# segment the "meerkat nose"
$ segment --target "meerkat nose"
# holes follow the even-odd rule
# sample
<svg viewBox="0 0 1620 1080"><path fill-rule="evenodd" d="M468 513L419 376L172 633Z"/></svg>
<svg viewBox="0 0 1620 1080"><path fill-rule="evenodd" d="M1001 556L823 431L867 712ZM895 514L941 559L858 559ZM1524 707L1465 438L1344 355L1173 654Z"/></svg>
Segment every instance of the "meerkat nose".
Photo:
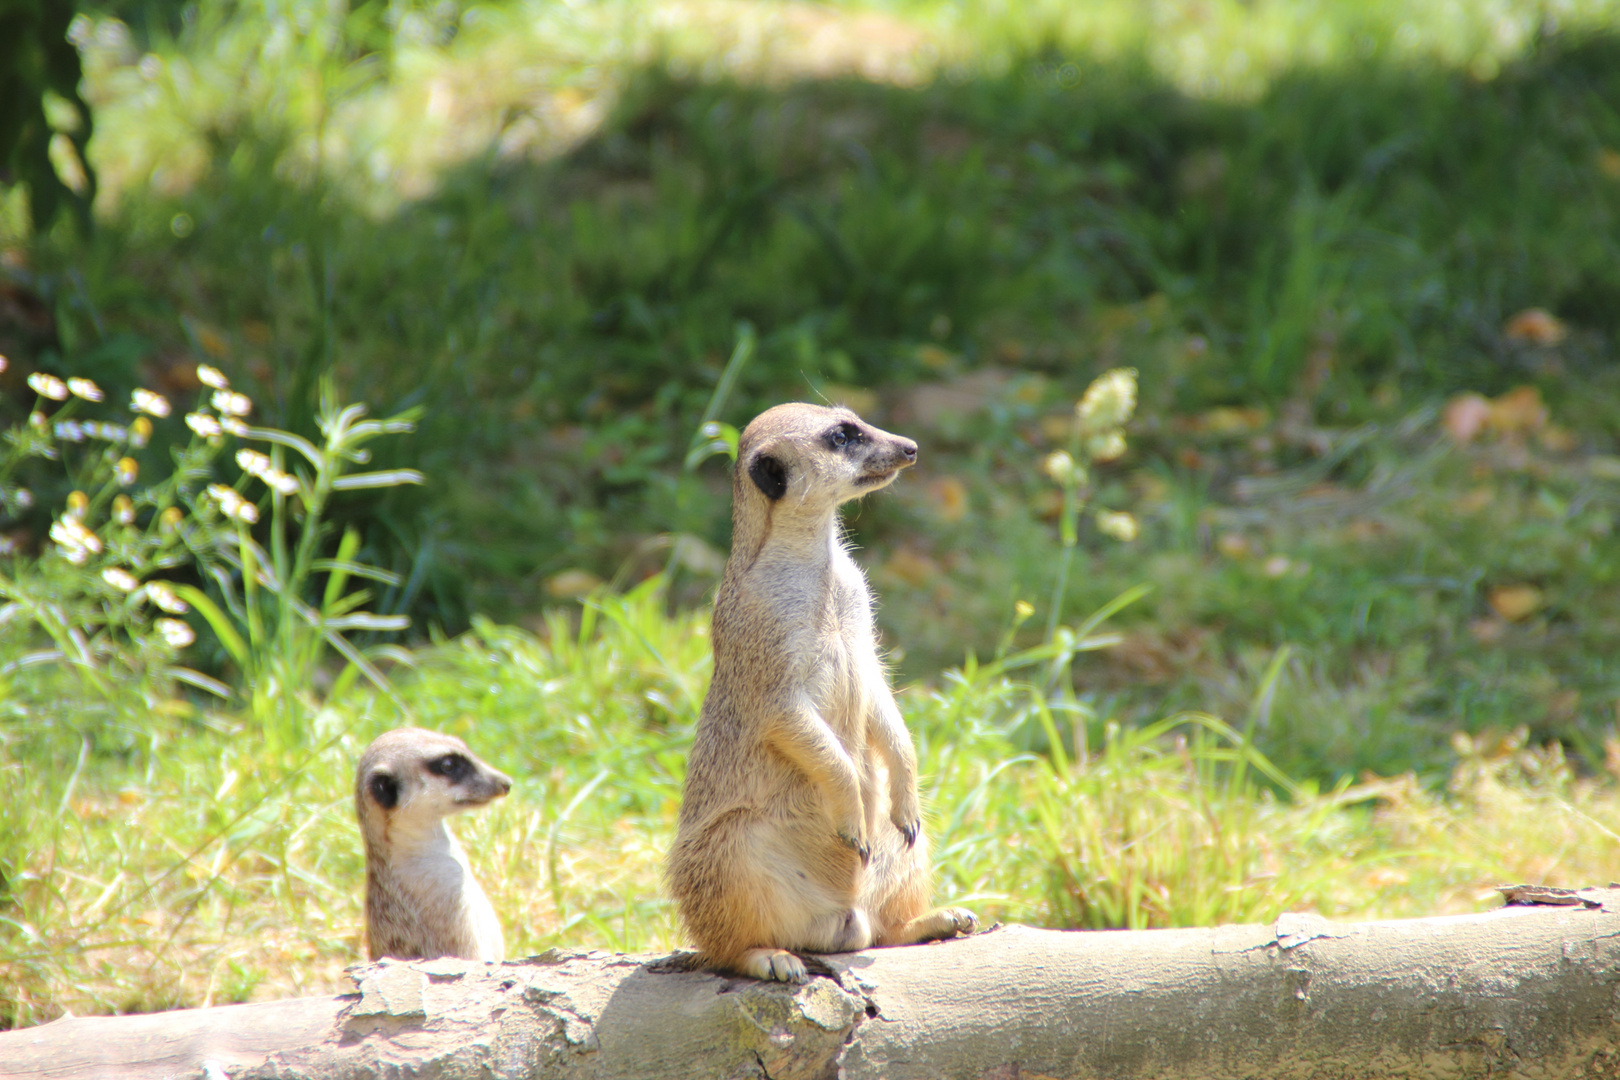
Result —
<svg viewBox="0 0 1620 1080"><path fill-rule="evenodd" d="M509 793L512 785L511 779L503 774L497 774L495 779L496 787L500 795L504 796Z"/></svg>
<svg viewBox="0 0 1620 1080"><path fill-rule="evenodd" d="M917 455L918 447L914 441L907 439L901 439L899 442L900 449L909 462L915 462Z"/></svg>

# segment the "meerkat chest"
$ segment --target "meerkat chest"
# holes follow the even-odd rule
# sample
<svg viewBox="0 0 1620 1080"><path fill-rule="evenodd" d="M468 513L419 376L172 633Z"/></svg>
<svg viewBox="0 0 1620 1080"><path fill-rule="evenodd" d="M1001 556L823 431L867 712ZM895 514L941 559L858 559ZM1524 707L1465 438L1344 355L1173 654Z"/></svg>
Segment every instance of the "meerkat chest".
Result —
<svg viewBox="0 0 1620 1080"><path fill-rule="evenodd" d="M877 668L869 605L864 580L851 562L846 575L832 574L828 592L816 616L815 647L808 653L803 673L806 689L819 712L851 748L864 743L866 718L872 698L868 680Z"/></svg>
<svg viewBox="0 0 1620 1080"><path fill-rule="evenodd" d="M449 830L440 823L438 828L430 831L428 840L396 851L391 867L391 876L396 888L408 897L419 910L437 912L443 917L463 910L469 893L480 892L465 856Z"/></svg>
<svg viewBox="0 0 1620 1080"><path fill-rule="evenodd" d="M775 661L760 664L758 653L735 665L737 676L769 672L768 680L793 700L811 704L852 751L862 745L871 698L870 679L882 677L875 650L870 597L864 577L834 532L816 542L804 544L773 543L764 549L728 601L716 607L716 679L727 677L729 656L741 658L765 642ZM722 655L721 640L732 646Z"/></svg>

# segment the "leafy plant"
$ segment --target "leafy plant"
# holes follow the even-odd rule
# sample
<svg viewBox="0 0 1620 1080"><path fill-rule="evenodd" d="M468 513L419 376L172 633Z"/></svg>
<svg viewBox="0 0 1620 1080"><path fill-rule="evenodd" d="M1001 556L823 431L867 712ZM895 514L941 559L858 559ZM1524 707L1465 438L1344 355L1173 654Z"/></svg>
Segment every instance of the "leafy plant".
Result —
<svg viewBox="0 0 1620 1080"><path fill-rule="evenodd" d="M177 661L197 635L183 617L195 609L228 655L253 712L277 750L301 742L302 721L320 704L314 693L330 651L344 662L329 687L340 694L361 674L386 693L390 684L373 662L377 656L407 657L380 644L361 648L348 635L403 630L408 619L359 610L371 594L348 586L355 577L396 584L396 575L355 561L361 536L349 528L330 557L324 555L331 538L323 516L338 493L422 482L416 470L352 471L368 459L367 442L413 429L410 415L366 421L362 405L338 407L328 393L319 422L324 441L318 446L290 432L247 425L253 405L215 369L203 365L198 375L213 392L207 404L184 417L192 439L173 450L173 470L155 484L139 484L140 465L130 453L143 449L172 405L155 391L135 390L130 406L138 415L126 424L82 419L81 410L105 396L91 380L36 373L28 381L38 397L28 420L5 433L7 449L0 461L0 499L12 516L31 510L34 495L16 482L21 469L37 461L59 464L73 488L50 527L49 542L37 555L10 543L0 575L0 597L7 601L0 644L12 658L1 671L10 676L47 665L62 665L85 691L103 703L126 696L131 678L154 708L171 698L175 681L229 700L236 693L225 683ZM240 471L233 485L214 482L229 441L240 446L233 459ZM254 532L264 500L271 510L260 540ZM288 449L300 459L284 469ZM326 579L317 597L315 574ZM268 443L269 455L250 447Z"/></svg>
<svg viewBox="0 0 1620 1080"><path fill-rule="evenodd" d="M1124 427L1134 412L1136 401L1136 372L1131 369L1113 369L1094 380L1075 407L1075 421L1070 424L1069 449L1052 451L1045 460L1045 470L1061 489L1062 502L1059 514L1061 552L1053 590L1045 637L1050 643L1057 634L1071 564L1079 536L1079 521L1093 494L1092 469L1096 464L1118 460L1127 451ZM1096 510L1092 513L1098 530L1124 543L1136 539L1139 525L1130 513Z"/></svg>
<svg viewBox="0 0 1620 1080"><path fill-rule="evenodd" d="M219 418L202 411L187 417L196 429L230 431L241 440L269 443L270 453L241 448L234 458L243 471L235 486L210 485L211 507L232 526L220 530L205 569L222 603L195 586L175 587L201 613L237 665L254 714L279 749L300 743L300 721L318 705L313 686L324 673L329 650L343 663L331 686L332 695L340 695L361 675L386 694L393 690L373 661L380 656L409 663L409 654L389 646L358 647L348 634L403 631L409 617L358 610L372 597L368 589L347 590L352 577L398 586L400 575L355 561L362 540L357 529L347 528L333 557L320 557L329 530L323 517L335 493L422 483L423 475L415 469L351 472L351 467L371 460L366 444L382 436L412 432L418 410L382 420L365 420L363 405L337 406L328 383L317 422L323 440L319 446L291 432L246 426L232 417L246 399L230 390L224 378L210 368ZM270 505L267 547L251 531L259 516L256 504L242 497L255 479L264 485ZM314 574L326 575L318 600L313 599ZM287 465L288 449L300 459Z"/></svg>
<svg viewBox="0 0 1620 1080"><path fill-rule="evenodd" d="M215 545L218 531L211 520L188 515L187 498L210 473L219 447L199 438L176 450L173 472L160 482L138 487L140 467L131 454L144 448L155 430L150 416L166 417L171 406L161 395L139 390L132 406L143 414L124 424L79 418L85 404L102 400L103 392L90 380L37 373L28 378L37 399L27 421L4 433L6 452L0 460L0 499L12 519L33 509L33 492L18 483L18 475L36 459L59 464L73 488L49 529L50 542L36 555L8 538L0 575L0 595L7 603L0 642L8 659L3 671L14 680L29 669L55 664L70 673L78 687L102 703L128 692L124 682L131 679L152 707L170 695L169 685L176 680L222 695L229 692L221 683L175 661L196 638L189 624L177 618L188 610L168 575L189 566Z"/></svg>
<svg viewBox="0 0 1620 1080"><path fill-rule="evenodd" d="M391 582L393 576L356 561L360 533L349 528L328 557L333 537L325 518L335 496L422 481L415 469L360 471L374 439L411 430L410 416L366 421L363 407L324 401L319 445L282 430L247 425L254 404L206 364L197 373L211 394L185 421L190 441L172 447L173 471L144 485L135 454L174 429L169 399L146 389L134 391L127 423L84 417L105 395L93 381L36 373L28 379L37 399L28 420L6 432L0 463L0 500L10 518L33 510L34 494L17 477L63 472L72 488L38 552L22 546L10 532L0 571L0 680L5 703L0 724L0 964L17 990L0 992L0 1024L29 1016L29 990L79 950L120 951L124 964L162 966L189 926L230 914L243 894L270 895L291 908L308 902L306 886L281 873L235 872L236 859L251 851L259 866L288 868L328 804L320 776L371 706L343 715L331 707L363 674L392 713L408 711L375 660L411 661L405 650L355 638L404 629L406 618L361 611L369 593L349 586L355 578ZM107 816L144 815L159 759L174 770L158 787L188 809L183 822L111 836L98 829ZM80 858L111 870L98 899L69 903L55 870ZM212 631L230 663L218 679L179 662L198 637L194 628ZM147 768L114 794L104 784L123 760L147 754ZM122 1008L117 987L148 984L129 971L96 999L102 1008ZM245 994L261 977L216 969L213 977ZM201 710L183 692L186 686L215 696L214 708ZM238 476L221 484L233 444ZM65 758L72 767L56 773L45 763ZM24 777L22 762L45 767ZM254 728L262 738L231 738Z"/></svg>

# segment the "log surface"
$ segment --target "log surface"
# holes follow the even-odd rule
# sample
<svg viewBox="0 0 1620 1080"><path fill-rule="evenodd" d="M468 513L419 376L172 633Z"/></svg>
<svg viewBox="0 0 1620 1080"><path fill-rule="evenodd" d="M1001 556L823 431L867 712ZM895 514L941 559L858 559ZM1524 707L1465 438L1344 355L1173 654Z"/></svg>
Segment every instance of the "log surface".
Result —
<svg viewBox="0 0 1620 1080"><path fill-rule="evenodd" d="M75 1018L0 1035L0 1079L81 1077L321 1080L379 1077L734 1078L974 1078L978 1080L1329 1078L1422 1077L1620 1078L1620 890L1606 890L1600 907L1509 907L1483 915L1355 924L1287 914L1272 925L1130 932L1067 932L1008 927L949 942L820 958L823 973L799 988L685 970L678 959L560 950L503 965L449 960L357 966L357 994L124 1017Z"/></svg>

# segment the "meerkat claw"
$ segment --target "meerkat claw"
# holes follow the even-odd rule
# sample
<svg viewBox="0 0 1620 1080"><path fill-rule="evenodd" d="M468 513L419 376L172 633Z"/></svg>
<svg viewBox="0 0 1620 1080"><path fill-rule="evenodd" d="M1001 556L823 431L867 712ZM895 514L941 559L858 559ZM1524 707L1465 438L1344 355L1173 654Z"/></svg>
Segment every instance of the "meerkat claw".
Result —
<svg viewBox="0 0 1620 1080"><path fill-rule="evenodd" d="M840 832L838 835L841 842L859 855L863 866L869 865L870 859L870 847L866 842L848 833Z"/></svg>
<svg viewBox="0 0 1620 1080"><path fill-rule="evenodd" d="M913 822L905 825L899 826L899 831L905 842L907 849L914 847L917 838L920 833L920 823Z"/></svg>
<svg viewBox="0 0 1620 1080"><path fill-rule="evenodd" d="M789 951L776 949L757 948L748 951L737 966L743 973L763 981L776 981L790 983L803 983L809 980L809 976L803 962Z"/></svg>

